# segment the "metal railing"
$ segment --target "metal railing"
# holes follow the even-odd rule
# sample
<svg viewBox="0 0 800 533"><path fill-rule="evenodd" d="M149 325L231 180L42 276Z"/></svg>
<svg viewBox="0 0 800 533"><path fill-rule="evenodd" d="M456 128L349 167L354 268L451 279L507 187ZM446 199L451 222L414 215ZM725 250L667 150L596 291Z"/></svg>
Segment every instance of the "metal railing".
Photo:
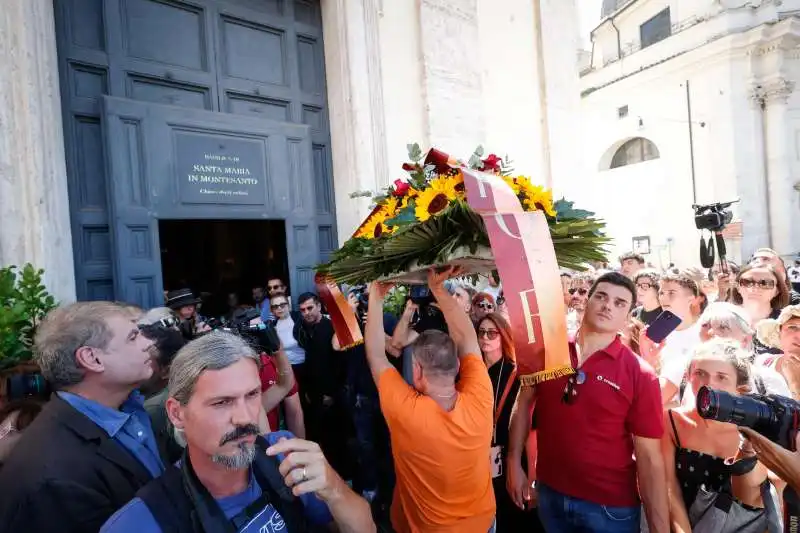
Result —
<svg viewBox="0 0 800 533"><path fill-rule="evenodd" d="M660 40L650 44L647 47L655 45L696 25L708 20L708 17L695 15L681 21L671 24L669 35ZM622 46L620 57L610 58L605 61L603 65L604 67L631 55L643 49L640 39L628 42Z"/></svg>

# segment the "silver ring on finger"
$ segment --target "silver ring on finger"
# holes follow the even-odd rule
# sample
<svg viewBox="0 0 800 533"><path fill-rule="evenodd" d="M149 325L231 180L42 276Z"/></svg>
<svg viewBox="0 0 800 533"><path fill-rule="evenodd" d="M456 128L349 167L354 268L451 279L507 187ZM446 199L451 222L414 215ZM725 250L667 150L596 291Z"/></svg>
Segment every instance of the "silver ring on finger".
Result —
<svg viewBox="0 0 800 533"><path fill-rule="evenodd" d="M304 482L308 480L307 472L307 468L305 467L303 467L302 474L301 482Z"/></svg>

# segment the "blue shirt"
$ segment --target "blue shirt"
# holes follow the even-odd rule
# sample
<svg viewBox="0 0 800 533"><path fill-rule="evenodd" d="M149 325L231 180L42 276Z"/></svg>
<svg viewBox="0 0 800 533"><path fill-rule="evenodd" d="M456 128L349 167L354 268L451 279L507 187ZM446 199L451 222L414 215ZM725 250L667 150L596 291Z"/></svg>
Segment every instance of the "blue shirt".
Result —
<svg viewBox="0 0 800 533"><path fill-rule="evenodd" d="M68 392L58 391L58 396L95 423L113 439L126 449L155 477L160 476L165 470L160 455L149 417L144 407L144 396L137 391L132 392L118 410L106 406L99 403Z"/></svg>
<svg viewBox="0 0 800 533"><path fill-rule="evenodd" d="M162 530L145 503L140 498L135 498L114 514L101 528L100 533L162 533ZM215 500L227 518L231 519L241 512L249 505L261 497L262 492L251 469L249 484L243 492L227 497ZM270 503L265 508L258 512L239 533L288 533L283 519ZM332 517L325 503L311 493L300 496L308 520L315 525L323 525L332 522ZM275 444L280 437L293 438L292 434L286 431L277 431L264 436L270 444ZM279 454L278 458L281 462L284 457Z"/></svg>

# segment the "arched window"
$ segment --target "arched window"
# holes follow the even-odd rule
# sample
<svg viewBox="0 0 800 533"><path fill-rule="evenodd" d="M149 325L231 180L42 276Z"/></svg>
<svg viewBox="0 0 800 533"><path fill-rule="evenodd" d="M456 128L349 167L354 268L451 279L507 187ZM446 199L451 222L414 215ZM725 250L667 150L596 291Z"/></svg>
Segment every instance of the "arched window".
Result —
<svg viewBox="0 0 800 533"><path fill-rule="evenodd" d="M655 144L649 140L644 138L638 137L628 141L618 148L613 157L609 168L612 169L660 158L660 154Z"/></svg>

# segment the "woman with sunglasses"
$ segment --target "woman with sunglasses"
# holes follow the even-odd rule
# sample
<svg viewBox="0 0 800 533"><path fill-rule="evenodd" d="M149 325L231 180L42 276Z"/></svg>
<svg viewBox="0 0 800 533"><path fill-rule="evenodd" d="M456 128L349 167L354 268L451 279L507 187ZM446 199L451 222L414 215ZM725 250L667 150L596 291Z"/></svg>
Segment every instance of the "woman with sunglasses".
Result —
<svg viewBox="0 0 800 533"><path fill-rule="evenodd" d="M486 315L479 322L477 328L479 346L492 383L494 400L493 411L494 427L490 460L492 460L494 490L496 502L497 531L513 533L530 531L530 523L532 519L529 514L521 510L514 504L505 488L506 484L506 476L503 468L509 437L509 425L512 407L520 386L517 374L514 347L509 324L503 316L494 312Z"/></svg>
<svg viewBox="0 0 800 533"><path fill-rule="evenodd" d="M487 315L496 311L497 309L494 296L486 292L479 292L472 298L472 308L470 314L474 324L478 324L481 319Z"/></svg>
<svg viewBox="0 0 800 533"><path fill-rule="evenodd" d="M789 304L789 294L787 285L783 283L779 275L770 264L751 264L742 268L736 278L732 293L733 303L742 307L751 318L751 326L755 327L760 321L769 318L777 318L783 308ZM754 338L754 350L756 354L769 353L779 353Z"/></svg>
<svg viewBox="0 0 800 533"><path fill-rule="evenodd" d="M743 462L732 465L737 460L752 456L753 452L742 441L736 425L701 418L693 401L679 408L667 410L665 418L665 432L661 442L666 469L670 509L670 523L674 532L691 532L694 525L690 520L690 511L702 488L711 492L729 491L745 509L756 510L764 507L760 488L767 478L767 470L758 463L753 466ZM713 339L696 347L689 368L689 393L694 394L703 386L735 395L750 392L752 368L746 351L734 339Z"/></svg>

